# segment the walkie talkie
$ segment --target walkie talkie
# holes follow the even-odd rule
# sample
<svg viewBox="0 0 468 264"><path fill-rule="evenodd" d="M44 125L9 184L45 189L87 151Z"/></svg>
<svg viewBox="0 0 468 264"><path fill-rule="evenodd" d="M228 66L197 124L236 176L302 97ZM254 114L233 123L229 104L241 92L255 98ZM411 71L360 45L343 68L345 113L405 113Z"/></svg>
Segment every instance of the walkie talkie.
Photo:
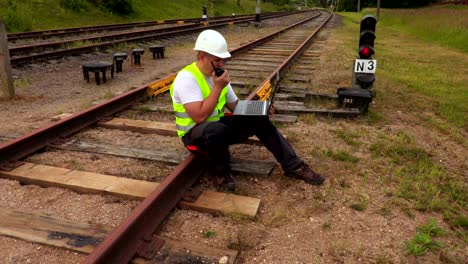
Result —
<svg viewBox="0 0 468 264"><path fill-rule="evenodd" d="M216 68L213 63L211 60L211 62L212 66L215 72L215 74L218 78L219 77L224 73L224 69L220 68Z"/></svg>

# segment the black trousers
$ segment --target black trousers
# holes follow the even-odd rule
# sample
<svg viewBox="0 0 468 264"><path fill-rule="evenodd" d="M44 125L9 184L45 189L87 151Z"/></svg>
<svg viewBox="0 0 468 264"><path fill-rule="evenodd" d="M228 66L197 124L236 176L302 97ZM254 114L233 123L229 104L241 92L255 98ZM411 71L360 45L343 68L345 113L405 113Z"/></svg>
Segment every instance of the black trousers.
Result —
<svg viewBox="0 0 468 264"><path fill-rule="evenodd" d="M220 176L224 176L230 174L230 160L229 145L241 143L245 141L250 137L254 135L258 137L262 144L271 152L282 167L285 172L294 170L302 166L303 162L297 155L292 147L271 122L267 116L256 117L236 116L225 116L216 122L206 122L198 125L193 128L185 135L182 138L184 145L193 145L197 146L198 150L205 153L216 174Z"/></svg>

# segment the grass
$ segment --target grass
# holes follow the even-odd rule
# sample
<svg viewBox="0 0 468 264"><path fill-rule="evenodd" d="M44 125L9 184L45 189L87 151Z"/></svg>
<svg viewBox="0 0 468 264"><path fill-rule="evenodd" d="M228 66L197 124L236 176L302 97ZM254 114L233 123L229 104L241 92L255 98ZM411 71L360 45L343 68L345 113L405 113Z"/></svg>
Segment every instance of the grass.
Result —
<svg viewBox="0 0 468 264"><path fill-rule="evenodd" d="M234 250L240 251L240 252L248 250L253 248L254 246L249 240L247 236L249 235L245 233L246 232L241 230L237 232L236 236L230 238L228 243L227 248Z"/></svg>
<svg viewBox="0 0 468 264"><path fill-rule="evenodd" d="M350 208L354 209L356 211L363 211L367 209L367 204L363 202L356 202L358 203L354 203L350 205Z"/></svg>
<svg viewBox="0 0 468 264"><path fill-rule="evenodd" d="M359 134L355 132L351 131L340 130L336 131L338 138L339 138L346 142L348 145L353 146L359 146L360 144L361 143L355 140L358 138L359 138Z"/></svg>
<svg viewBox="0 0 468 264"><path fill-rule="evenodd" d="M322 227L323 230L330 230L332 228L332 224L330 222L326 222L324 223L323 223L321 227Z"/></svg>
<svg viewBox="0 0 468 264"><path fill-rule="evenodd" d="M31 86L31 80L28 78L18 78L20 79L15 79L13 82L15 90L16 89L26 89Z"/></svg>
<svg viewBox="0 0 468 264"><path fill-rule="evenodd" d="M207 238L211 238L215 236L216 236L216 232L212 230L207 230L202 232L203 237Z"/></svg>
<svg viewBox="0 0 468 264"><path fill-rule="evenodd" d="M466 21L468 14L468 8L438 7L428 7L430 8L410 9L406 10L402 9L385 9L381 15L381 21L382 25L389 26L398 30L417 37L426 41L440 44L444 46L454 48L466 53L468 52L468 28Z"/></svg>
<svg viewBox="0 0 468 264"><path fill-rule="evenodd" d="M330 150L325 150L324 153L325 156L330 157L336 160L352 163L357 163L359 160L359 158L354 156L343 150L339 150L335 152L336 151Z"/></svg>
<svg viewBox="0 0 468 264"><path fill-rule="evenodd" d="M411 10L382 10L381 21L377 24L375 50L378 63L375 86L377 95L368 115L363 117L358 121L379 127L389 125L399 127L399 115L405 117L402 122L413 122L420 130L435 132L443 139L459 145L466 150L468 143L465 135L467 131L468 102L468 59L466 33L468 35L466 14L467 8L436 7ZM389 200L409 217L415 220L417 214L423 212L438 213L454 231L448 234L452 238L457 237L457 243L466 243L468 236L466 226L468 197L466 180L460 172L461 165L454 170L445 162L439 162L441 153L437 147L427 147L437 143L439 139L425 138L418 137L419 143L414 138L416 131L395 130L381 131L369 141L361 137L353 137L351 130L336 130L336 136L352 147L355 141L366 145L374 161L384 165L378 171L379 182L390 195ZM329 60L353 61L357 54L359 24L360 18L367 12L359 13L343 13L343 26L337 32L343 47L353 47L336 53L336 57ZM427 232L419 231L417 236L406 243L408 253L417 256L429 251L434 251L442 246ZM447 155L451 150L441 151ZM335 156L335 152L329 152L330 156Z"/></svg>
<svg viewBox="0 0 468 264"><path fill-rule="evenodd" d="M467 45L466 14L468 9L432 8L414 10L388 10L384 9L381 13L381 21L377 24L375 50L378 63L376 87L378 94L377 100L399 104L411 102L413 111L433 111L455 130L467 129L466 118L468 114L468 105L464 102L468 101L468 90L465 85L468 81L468 75L466 71L468 63ZM438 24L444 25L448 24L455 31L463 31L461 40L446 41L442 42L437 38L425 39L423 35L442 35L441 39L450 39L455 38L450 34L446 35L446 26L433 26L434 21L451 21ZM359 21L363 14L349 13L343 13L347 29L359 32ZM357 46L357 35L352 41L348 40L350 46ZM430 26L420 26L425 23ZM394 87L402 87L398 90Z"/></svg>
<svg viewBox="0 0 468 264"><path fill-rule="evenodd" d="M445 235L445 230L439 227L434 219L430 219L428 223L419 227L417 233L412 240L405 242L407 248L407 252L415 256L420 256L424 254L429 251L434 252L438 250L443 247L443 244L434 240L433 238L439 236Z"/></svg>
<svg viewBox="0 0 468 264"><path fill-rule="evenodd" d="M442 166L434 162L426 151L416 146L414 139L404 132L400 132L395 135L385 137L379 142L372 144L369 149L373 153L374 157L383 157L387 159L394 165L392 181L397 184L397 196L414 201L414 209L425 211L434 211L443 212L447 218L452 218L460 215L468 200L468 196L464 190L466 186L462 179L450 173Z"/></svg>
<svg viewBox="0 0 468 264"><path fill-rule="evenodd" d="M28 0L22 1L0 0L0 18L5 22L8 32L19 32L74 27L87 26L100 24L123 23L127 22L161 20L179 18L188 18L201 17L202 10L202 2L197 0L172 1L166 0L131 0L135 12L131 15L125 16L119 16L93 6L88 1L74 1L80 2L79 7L71 8L65 8L60 5L61 0ZM232 13L241 14L254 14L257 1L253 0L242 0L239 7L236 0L218 1L210 0L208 6L209 16L231 15ZM261 7L262 12L279 11L282 8L269 3L262 2Z"/></svg>
<svg viewBox="0 0 468 264"><path fill-rule="evenodd" d="M151 110L149 106L145 105L142 105L138 107L138 110L144 113L150 112Z"/></svg>

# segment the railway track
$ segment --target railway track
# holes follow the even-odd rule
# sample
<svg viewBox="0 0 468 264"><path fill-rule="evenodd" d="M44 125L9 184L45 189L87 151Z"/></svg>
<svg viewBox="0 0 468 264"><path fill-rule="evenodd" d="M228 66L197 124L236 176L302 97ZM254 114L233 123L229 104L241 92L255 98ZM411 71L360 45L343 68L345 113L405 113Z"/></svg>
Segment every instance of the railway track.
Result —
<svg viewBox="0 0 468 264"><path fill-rule="evenodd" d="M207 28L214 28L226 26L232 24L238 24L251 22L255 20L255 15L245 15L247 16L224 17L213 19L206 22L194 19L189 19L188 21L180 20L175 25L171 25L174 21L163 22L159 25L154 23L150 28L147 22L140 25L147 27L144 29L139 29L128 25L117 27L121 32L108 33L110 26L105 27L105 31L100 27L97 29L89 29L79 32L82 34L93 32L102 32L101 34L87 35L83 37L76 38L72 38L65 40L39 41L32 39L35 44L17 45L9 48L10 58L10 62L14 65L60 57L79 54L115 46L124 43L138 43L138 42L159 40L176 36L198 32ZM272 19L287 15L291 15L291 13L279 12L275 13L262 14L262 19ZM62 32L51 32L47 33L47 37L61 37L70 33L67 29ZM76 35L77 29L69 30ZM40 33L35 33L33 37L38 35ZM23 39L30 35L26 34Z"/></svg>
<svg viewBox="0 0 468 264"><path fill-rule="evenodd" d="M83 172L69 171L21 162L24 158L45 148L53 148L96 152L156 160L169 160L167 153L159 157L151 156L144 151L129 150L125 155L125 148L105 148L84 140L85 136L74 135L93 124L107 128L131 130L175 136L175 125L162 121L137 121L121 118L132 114L124 112L137 102L146 101L148 93L156 98L157 105L140 105L138 109L145 109L145 113L156 109L159 120L166 120L163 116L172 116L171 112L165 113L170 103L166 92L175 75L170 75L155 82L117 97L93 107L81 113L75 114L47 127L36 130L29 134L0 145L1 175L30 183L47 186L60 186L79 191L108 193L128 198L138 196L127 187L140 190L147 189L139 198L144 199L130 216L116 229L109 234L101 230L87 233L90 241L82 252L90 253L85 263L126 263L136 256L142 258L153 258L160 245L168 242L154 234L175 206L221 213L234 213L255 216L260 200L251 198L204 191L200 192L188 190L204 172L204 164L192 154L180 162L175 160L178 165L156 188L154 184L146 185L142 182L129 182L104 175L91 175L101 178L100 183L84 179ZM289 76L289 72L295 67L306 68L317 54L308 50L317 33L331 17L329 13L321 12L309 19L276 33L245 45L230 52L234 56L225 64L233 79L238 79L233 84L242 93L246 94L249 99L267 99L275 85L281 88L277 94L280 98L275 104L284 105L283 110L276 108L285 113L314 113L309 107L297 107L301 103L287 100L321 95L304 89L292 94L283 93L292 87L287 84L302 82L298 76ZM237 171L249 174L261 173L261 169L253 173L254 163L245 165L245 161L238 161ZM357 109L339 109L325 113L350 116L358 114ZM42 171L49 171L49 178L33 177ZM235 258L235 253L228 258L231 264ZM64 231L56 236L68 237ZM102 118L111 116L115 117L109 121ZM65 180L59 181L64 175L68 175ZM73 135L73 140L67 140ZM229 206L220 201L225 201Z"/></svg>
<svg viewBox="0 0 468 264"><path fill-rule="evenodd" d="M127 23L102 25L96 26L80 27L38 31L14 33L8 34L8 41L13 43L19 40L37 39L41 39L88 34L99 32L119 31L143 27L152 27L156 25L184 24L191 23L202 23L207 21L201 18L183 18L179 19L174 19L150 21ZM209 19L209 21L216 21L228 19L232 19L234 16L217 16ZM289 12L272 12L270 13L264 13L260 15L266 18L270 15L292 14ZM235 18L254 18L256 14L247 14L245 15L236 15Z"/></svg>

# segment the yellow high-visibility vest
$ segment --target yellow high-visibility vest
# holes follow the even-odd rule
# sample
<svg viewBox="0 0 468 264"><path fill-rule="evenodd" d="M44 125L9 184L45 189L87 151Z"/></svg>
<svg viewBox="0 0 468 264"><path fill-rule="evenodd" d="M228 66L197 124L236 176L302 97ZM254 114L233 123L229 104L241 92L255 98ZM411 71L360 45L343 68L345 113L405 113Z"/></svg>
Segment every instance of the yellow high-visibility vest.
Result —
<svg viewBox="0 0 468 264"><path fill-rule="evenodd" d="M182 104L175 103L173 99L173 107L175 112L177 132L178 136L182 137L196 125L196 122L190 118ZM196 62L195 62L185 67L180 71L187 71L192 74L195 78L201 91L204 100L208 97L211 92L211 90L208 84L203 75L200 71L196 65ZM227 86L222 89L217 105L212 113L206 121L208 122L217 121L224 116L224 107L226 103ZM173 97L173 90L174 82L170 88L170 93L172 99Z"/></svg>

